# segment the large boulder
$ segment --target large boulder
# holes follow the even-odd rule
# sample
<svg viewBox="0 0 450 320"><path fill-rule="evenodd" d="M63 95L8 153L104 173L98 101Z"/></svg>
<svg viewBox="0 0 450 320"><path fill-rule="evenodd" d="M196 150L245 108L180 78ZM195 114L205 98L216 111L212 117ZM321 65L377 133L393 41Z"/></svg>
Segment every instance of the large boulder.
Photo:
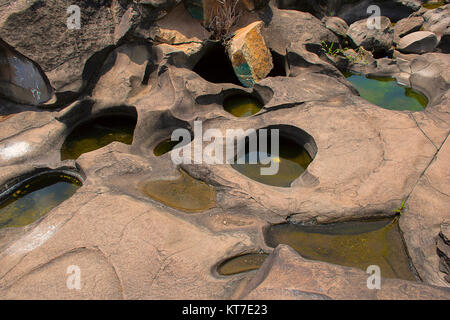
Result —
<svg viewBox="0 0 450 320"><path fill-rule="evenodd" d="M106 56L95 54L104 52L114 44L114 18L107 1L93 6L91 1L85 0L75 2L81 8L81 29L69 29L67 24L68 16L67 11L73 1L64 0L32 1L19 0L16 4L6 8L0 20L0 37L22 54L36 62L47 75L53 88L60 92L77 93L81 91L95 70L95 66Z"/></svg>
<svg viewBox="0 0 450 320"><path fill-rule="evenodd" d="M429 10L424 13L423 17L425 21L423 25L423 30L432 32L436 34L438 38L439 42L438 46L443 52L448 53L450 52L450 4L433 10Z"/></svg>
<svg viewBox="0 0 450 320"><path fill-rule="evenodd" d="M371 16L374 12L368 12L368 8L372 5L375 5L379 7L382 15L387 17L394 22L407 17L416 11L420 9L421 2L418 0L394 0L386 1L380 0L376 1L370 0L362 0L355 4L355 1L349 0L340 0L341 5L337 5L337 15L343 19L349 24L351 24L359 20L367 18Z"/></svg>
<svg viewBox="0 0 450 320"><path fill-rule="evenodd" d="M40 105L52 99L53 91L46 76L39 67L32 61L16 51L0 39L0 95L18 103L32 105Z"/></svg>
<svg viewBox="0 0 450 320"><path fill-rule="evenodd" d="M260 33L263 26L263 21L257 21L245 27L238 30L230 41L228 48L228 54L233 66L235 73L242 84L247 87L251 87L256 82L264 78L269 74L273 67L272 56L270 51L266 44L263 35Z"/></svg>
<svg viewBox="0 0 450 320"><path fill-rule="evenodd" d="M399 42L401 38L409 34L420 30L424 22L424 21L423 17L419 16L412 16L407 18L406 18L399 21L395 24L394 29L394 40L397 44Z"/></svg>
<svg viewBox="0 0 450 320"><path fill-rule="evenodd" d="M380 19L380 29L375 28L371 29L368 26L368 19L361 20L351 24L347 32L347 35L356 47L362 47L367 50L372 52L376 55L381 55L388 51L392 48L393 44L394 36L394 32L392 27L389 18L382 16Z"/></svg>
<svg viewBox="0 0 450 320"><path fill-rule="evenodd" d="M348 27L349 27L346 22L342 19L338 17L326 17L322 19L322 20L327 28L332 31L337 35L342 38L345 38L347 33Z"/></svg>
<svg viewBox="0 0 450 320"><path fill-rule="evenodd" d="M397 47L398 50L404 53L413 53L420 54L428 52L432 52L438 44L438 40L435 34L431 32L425 31L417 31L406 36L400 39L399 43Z"/></svg>

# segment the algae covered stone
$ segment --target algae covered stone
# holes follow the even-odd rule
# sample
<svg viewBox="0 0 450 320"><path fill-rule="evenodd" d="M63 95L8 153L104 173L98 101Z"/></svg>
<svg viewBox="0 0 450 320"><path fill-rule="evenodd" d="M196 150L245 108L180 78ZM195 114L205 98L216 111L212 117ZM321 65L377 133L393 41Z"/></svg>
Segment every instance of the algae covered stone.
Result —
<svg viewBox="0 0 450 320"><path fill-rule="evenodd" d="M228 47L228 54L233 66L235 73L243 85L250 88L256 82L265 78L273 68L272 56L270 51L265 42L264 38L261 33L263 22L261 21L257 21L245 27L238 30L232 39Z"/></svg>

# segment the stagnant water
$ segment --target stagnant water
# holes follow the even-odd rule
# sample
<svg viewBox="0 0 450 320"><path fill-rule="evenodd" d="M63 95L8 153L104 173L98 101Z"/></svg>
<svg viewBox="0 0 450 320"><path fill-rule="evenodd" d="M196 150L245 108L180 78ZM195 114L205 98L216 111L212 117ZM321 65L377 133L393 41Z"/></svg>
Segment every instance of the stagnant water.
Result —
<svg viewBox="0 0 450 320"><path fill-rule="evenodd" d="M275 247L279 244L287 244L297 251L303 257L313 260L318 260L340 265L359 268L365 271L371 265L378 265L381 270L381 277L396 278L415 281L415 276L410 266L410 262L401 236L397 218L371 221L356 221L313 226L305 226L293 224L281 224L272 226L265 231L265 240L268 246Z"/></svg>
<svg viewBox="0 0 450 320"><path fill-rule="evenodd" d="M179 141L174 141L170 139L166 139L159 143L157 145L154 149L153 152L155 156L161 156L166 153L171 151L178 143L179 145Z"/></svg>
<svg viewBox="0 0 450 320"><path fill-rule="evenodd" d="M259 112L262 108L263 104L256 98L251 95L247 94L237 94L228 97L224 99L223 106L226 111L232 114L237 117L247 117L255 114Z"/></svg>
<svg viewBox="0 0 450 320"><path fill-rule="evenodd" d="M392 110L399 110L422 111L427 106L428 102L426 96L408 87L398 84L394 78L390 77L369 77L362 75L349 73L345 73L347 80L351 82L358 91L360 96L372 103L381 107Z"/></svg>
<svg viewBox="0 0 450 320"><path fill-rule="evenodd" d="M143 191L147 196L168 206L187 212L200 212L214 207L216 202L216 192L214 188L203 182L192 177L183 171L180 171L181 176L177 179L173 180L153 180L144 184Z"/></svg>
<svg viewBox="0 0 450 320"><path fill-rule="evenodd" d="M63 173L50 173L38 176L24 183L11 195L0 203L0 228L17 227L25 226L36 221L65 200L71 197L81 185L80 180Z"/></svg>
<svg viewBox="0 0 450 320"><path fill-rule="evenodd" d="M259 269L264 262L268 255L263 253L252 253L246 254L240 256L234 257L225 261L218 266L217 271L220 275L232 275L240 273Z"/></svg>
<svg viewBox="0 0 450 320"><path fill-rule="evenodd" d="M246 153L239 159L246 162L243 164L237 164L238 158L232 166L233 168L244 175L256 181L269 185L280 187L289 187L293 181L301 175L312 161L312 158L308 152L299 144L293 140L284 136L280 136L279 143L279 156L275 157L270 154L270 151L264 154L258 150L259 151L249 151L248 146L246 149ZM273 161L277 162L279 166L278 173L271 175L261 175L261 168L268 167L271 165L264 165L259 162L260 157L272 157ZM249 163L251 156L256 154L259 163L253 164ZM268 139L268 148L270 145L270 139Z"/></svg>
<svg viewBox="0 0 450 320"><path fill-rule="evenodd" d="M83 154L103 147L115 141L121 142L127 144L131 144L133 140L133 135L136 124L136 119L129 116L103 116L81 124L72 131L66 139L61 149L61 160L72 159L76 159Z"/></svg>
<svg viewBox="0 0 450 320"><path fill-rule="evenodd" d="M435 9L439 7L441 7L445 5L445 1L441 0L443 1L441 1L430 3L426 3L422 4L422 7L426 9Z"/></svg>

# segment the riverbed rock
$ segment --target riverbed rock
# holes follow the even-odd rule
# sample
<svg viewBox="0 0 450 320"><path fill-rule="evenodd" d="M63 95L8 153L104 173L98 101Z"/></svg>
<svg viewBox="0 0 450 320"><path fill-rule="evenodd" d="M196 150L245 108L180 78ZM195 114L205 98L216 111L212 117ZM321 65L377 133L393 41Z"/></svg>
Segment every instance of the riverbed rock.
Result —
<svg viewBox="0 0 450 320"><path fill-rule="evenodd" d="M348 26L346 22L342 19L338 17L325 17L322 21L324 22L326 27L332 31L337 35L342 38L345 38L347 34Z"/></svg>
<svg viewBox="0 0 450 320"><path fill-rule="evenodd" d="M400 39L399 43L397 47L398 50L404 53L411 53L420 54L424 53L431 52L435 49L438 44L438 40L435 34L431 32L425 31L418 31L407 35Z"/></svg>
<svg viewBox="0 0 450 320"><path fill-rule="evenodd" d="M394 32L392 27L389 18L382 16L380 19L380 29L374 28L372 29L368 27L368 19L358 21L350 25L350 26L347 32L347 35L356 47L361 47L376 54L381 55L385 53L391 49L393 45L394 36Z"/></svg>
<svg viewBox="0 0 450 320"><path fill-rule="evenodd" d="M53 95L53 91L45 74L34 62L16 51L0 39L0 95L18 103L30 105L40 105L50 100Z"/></svg>
<svg viewBox="0 0 450 320"><path fill-rule="evenodd" d="M368 274L361 270L305 259L288 246L280 244L267 259L261 268L249 281L237 296L242 299L258 300L264 299L313 300L356 299L379 300L390 299L409 299L413 300L422 299L436 299L447 300L450 293L450 289L440 288L407 281L382 278L380 289L368 289Z"/></svg>
<svg viewBox="0 0 450 320"><path fill-rule="evenodd" d="M236 75L244 86L250 87L255 83L263 79L269 74L273 67L272 56L269 49L266 44L263 36L261 32L263 25L263 21L257 21L237 31L231 40L227 50L231 62Z"/></svg>
<svg viewBox="0 0 450 320"><path fill-rule="evenodd" d="M397 22L394 27L394 39L397 44L401 38L409 34L420 30L424 22L424 21L423 17L419 16L415 16L411 17L405 18Z"/></svg>

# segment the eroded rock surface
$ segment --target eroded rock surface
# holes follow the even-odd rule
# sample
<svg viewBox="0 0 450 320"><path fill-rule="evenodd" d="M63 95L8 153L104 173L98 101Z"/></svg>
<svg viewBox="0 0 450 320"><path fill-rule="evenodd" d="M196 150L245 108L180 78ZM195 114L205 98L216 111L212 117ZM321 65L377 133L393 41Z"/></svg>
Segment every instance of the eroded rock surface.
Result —
<svg viewBox="0 0 450 320"><path fill-rule="evenodd" d="M450 57L438 48L432 52L421 54L394 53L382 58L371 54L351 60L341 55L334 57L323 49L323 42L343 47L345 24L337 19L319 19L311 13L278 9L274 2L246 15L235 30L247 27L256 21L267 52L272 55L273 70L247 88L219 76L215 84L204 79L194 67L219 42L207 41L211 34L176 1L112 1L110 7L99 4L87 19L75 38L63 27L66 9L62 4L52 7L57 16L54 31L43 25L52 2L20 1L0 12L0 36L19 52L34 61L46 74L56 92L78 92L57 109L45 109L0 99L0 193L10 189L23 179L43 170L64 169L79 174L84 184L74 195L34 223L20 229L0 229L0 298L5 299L230 299L449 299L448 266L449 177ZM411 261L417 272L417 282L383 278L381 290L369 290L365 271L305 259L286 246L271 248L264 242L263 231L268 225L287 222L318 223L384 217L400 207L403 199L405 204L400 217L400 226ZM210 146L195 129L195 121L202 121L203 131L214 129L224 136L228 129L257 129L277 126L304 145L313 160L302 175L284 188L259 183L239 173L228 164L198 163L174 164L170 152L156 156L153 148L169 138L174 130L182 128L193 134L191 145ZM79 124L104 115L131 116L137 119L132 145L114 142L96 150L82 154L78 159L62 161L60 149L66 139ZM344 77L342 71L355 71L374 76L388 76L425 94L429 101L425 111L416 112L387 110L367 102ZM176 181L185 173L208 192L207 205L190 211L144 192L148 181ZM221 277L216 271L223 261L247 253L271 254L259 271ZM252 116L239 118L224 110L225 98L236 94L252 95L261 101L262 108ZM391 25L385 25L386 38L371 37L372 50L391 50L394 37ZM82 276L81 290L68 290L66 284L69 266L79 266ZM37 18L34 34L27 23L35 13ZM87 69L97 71L86 83L83 75ZM250 51L249 61L257 61L258 55ZM416 1L401 1L413 9ZM218 147L224 147L226 139L217 139ZM425 14L420 10L413 17ZM21 31L13 28L24 25Z"/></svg>

